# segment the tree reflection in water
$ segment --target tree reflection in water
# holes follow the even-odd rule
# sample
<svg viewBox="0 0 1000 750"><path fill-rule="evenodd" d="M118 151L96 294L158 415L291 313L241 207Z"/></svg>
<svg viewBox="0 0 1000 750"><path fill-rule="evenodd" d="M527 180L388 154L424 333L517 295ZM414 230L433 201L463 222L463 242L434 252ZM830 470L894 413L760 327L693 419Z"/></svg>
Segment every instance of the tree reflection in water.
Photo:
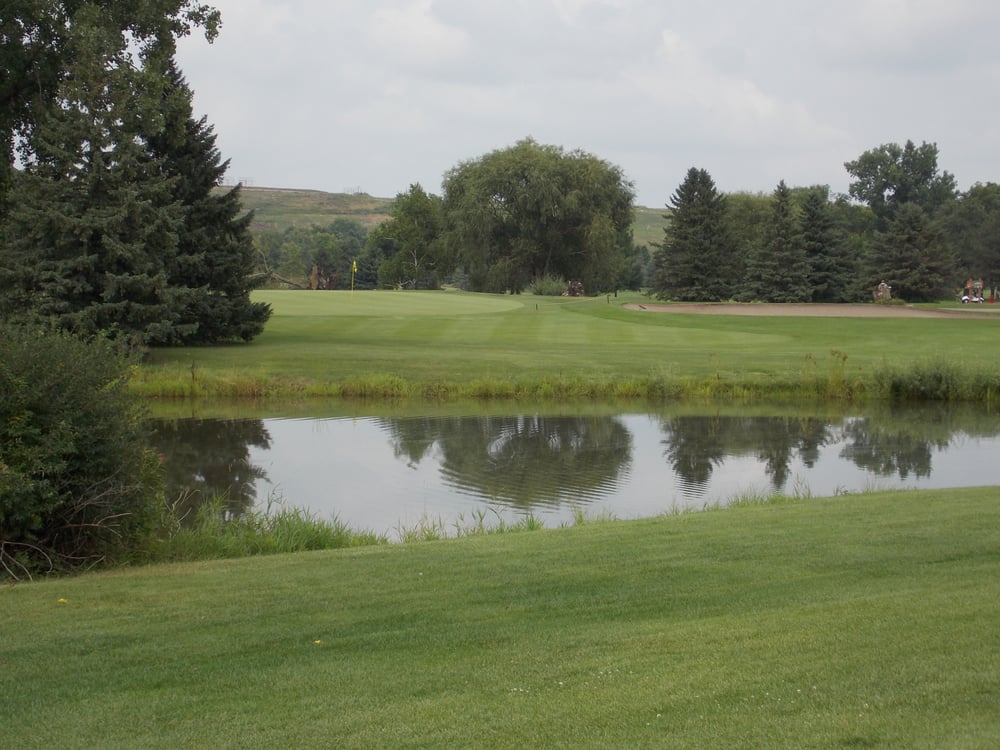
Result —
<svg viewBox="0 0 1000 750"><path fill-rule="evenodd" d="M687 492L697 494L705 488L714 470L729 457L741 455L754 456L762 463L776 490L783 490L789 476L790 462L795 455L807 466L815 465L821 447L832 439L832 425L827 421L812 417L748 417L715 415L711 416L679 416L663 419L665 456Z"/></svg>
<svg viewBox="0 0 1000 750"><path fill-rule="evenodd" d="M1000 419L995 410L936 405L916 408L869 408L861 415L755 415L720 409L716 414L640 414L473 416L363 417L346 420L282 420L281 425L260 420L189 420L153 422L154 442L164 456L168 501L191 513L208 497L222 495L231 514L240 514L257 502L269 477L250 458L263 461L294 503L326 513L345 513L348 521L388 528L409 512L458 513L486 502L494 506L566 518L566 511L604 502L611 514L658 513L672 506L679 494L687 501L722 500L762 479L785 493L792 478L820 494L864 487L866 480L914 481L959 471L956 486L968 475L979 483L992 483L981 456L1000 436ZM329 424L318 431L314 422Z"/></svg>
<svg viewBox="0 0 1000 750"><path fill-rule="evenodd" d="M917 438L912 434L890 429L867 418L860 418L849 421L845 426L845 434L849 440L840 455L860 467L883 477L898 475L900 479L907 479L911 474L916 477L929 477L931 473L932 447L946 448L948 441L940 442Z"/></svg>
<svg viewBox="0 0 1000 750"><path fill-rule="evenodd" d="M506 417L385 419L380 422L391 435L394 454L414 464L419 463L433 450L439 451L442 476L449 485L466 494L502 500L511 507L527 509L537 505L556 505L567 501L583 504L615 485L628 467L632 450L632 436L617 417L605 416L572 417L535 415Z"/></svg>
<svg viewBox="0 0 1000 750"><path fill-rule="evenodd" d="M241 515L255 505L257 492L256 482L266 478L266 473L250 461L250 446L270 449L270 437L262 419L223 420L215 419L187 419L183 420L157 420L152 423L152 445L163 457L166 502L174 507L179 517L191 519L204 502L215 497L222 497L227 515L231 517Z"/></svg>

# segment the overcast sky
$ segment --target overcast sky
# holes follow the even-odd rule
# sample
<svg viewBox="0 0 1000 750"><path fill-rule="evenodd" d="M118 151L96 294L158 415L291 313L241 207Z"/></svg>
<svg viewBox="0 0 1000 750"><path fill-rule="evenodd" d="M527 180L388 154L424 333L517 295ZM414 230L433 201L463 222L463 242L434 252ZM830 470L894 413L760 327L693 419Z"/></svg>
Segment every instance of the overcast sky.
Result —
<svg viewBox="0 0 1000 750"><path fill-rule="evenodd" d="M585 150L620 167L634 184L638 205L663 207L691 167L706 168L722 191L772 191L781 178L792 186L827 184L836 192L846 192L849 178L842 164L883 143L936 142L940 168L954 174L962 190L977 182L1000 181L1000 4L994 0L844 0L820 3L807 0L718 0L712 3L666 0L205 0L222 11L223 29L214 45L197 36L182 40L177 59L195 93L195 111L214 124L223 156L232 160L228 179L257 186L303 188L391 197L416 183L439 195L445 171L530 136L540 143Z"/></svg>

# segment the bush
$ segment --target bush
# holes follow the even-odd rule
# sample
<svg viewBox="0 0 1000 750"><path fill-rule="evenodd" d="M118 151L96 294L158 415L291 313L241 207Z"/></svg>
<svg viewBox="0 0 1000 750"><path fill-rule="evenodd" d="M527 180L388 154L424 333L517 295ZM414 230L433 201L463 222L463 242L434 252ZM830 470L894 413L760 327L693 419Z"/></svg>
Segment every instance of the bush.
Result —
<svg viewBox="0 0 1000 750"><path fill-rule="evenodd" d="M533 295L549 296L561 296L567 289L567 282L560 277L551 275L536 277L531 283L528 289Z"/></svg>
<svg viewBox="0 0 1000 750"><path fill-rule="evenodd" d="M66 570L120 557L136 546L155 521L162 495L158 457L148 447L138 401L125 390L130 364L106 341L84 342L66 335L0 327L0 569L15 579L39 570Z"/></svg>

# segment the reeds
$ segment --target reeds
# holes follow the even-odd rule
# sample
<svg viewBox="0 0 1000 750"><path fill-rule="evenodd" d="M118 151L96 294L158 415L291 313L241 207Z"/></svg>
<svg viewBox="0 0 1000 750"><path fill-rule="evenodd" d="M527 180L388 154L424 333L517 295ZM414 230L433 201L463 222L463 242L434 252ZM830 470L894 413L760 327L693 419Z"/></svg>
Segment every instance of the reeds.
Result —
<svg viewBox="0 0 1000 750"><path fill-rule="evenodd" d="M922 401L955 402L976 402L991 405L995 403L1000 392L1000 366L971 358L958 361L937 357L901 365L888 362L873 373L874 392L882 399L894 402L918 402Z"/></svg>
<svg viewBox="0 0 1000 750"><path fill-rule="evenodd" d="M606 401L629 400L658 402L720 400L741 402L782 399L816 402L860 403L865 401L916 402L926 401L994 403L1000 393L1000 367L977 361L954 361L941 358L898 364L886 361L866 372L851 371L847 366L848 354L832 348L825 359L807 353L797 373L738 373L722 370L712 375L679 376L668 369L653 373L622 377L559 375L519 379L484 377L465 382L415 382L396 375L376 375L329 383L250 374L206 373L193 366L186 371L161 369L134 377L130 388L142 396L167 400L204 398L254 400L273 398L334 398L352 401L392 401L414 399L437 402L465 400L494 401Z"/></svg>
<svg viewBox="0 0 1000 750"><path fill-rule="evenodd" d="M373 545L389 542L384 535L354 531L336 517L326 520L303 508L284 506L280 499L272 497L263 509L254 509L235 515L226 510L225 497L212 497L199 506L192 518L181 518L173 507L165 507L159 530L152 539L148 551L149 562L209 560Z"/></svg>

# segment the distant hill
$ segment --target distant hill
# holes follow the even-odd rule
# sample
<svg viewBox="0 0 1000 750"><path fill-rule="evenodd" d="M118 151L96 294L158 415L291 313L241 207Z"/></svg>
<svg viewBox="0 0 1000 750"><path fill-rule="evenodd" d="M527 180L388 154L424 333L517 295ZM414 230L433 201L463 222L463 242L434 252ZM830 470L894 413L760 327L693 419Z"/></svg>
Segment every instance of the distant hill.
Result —
<svg viewBox="0 0 1000 750"><path fill-rule="evenodd" d="M327 225L337 219L350 219L370 228L389 218L388 210L392 199L375 197L365 194L330 193L316 190L251 187L244 186L241 192L244 208L254 211L253 228L258 231L269 230L282 231L291 226ZM636 207L636 222L633 227L634 239L637 244L648 244L662 241L665 222L663 215L666 210Z"/></svg>
<svg viewBox="0 0 1000 750"><path fill-rule="evenodd" d="M258 230L273 230L282 231L291 226L327 225L337 219L350 219L370 228L389 218L388 209L392 199L374 197L364 194L329 193L317 190L244 187L240 190L244 208L254 211L253 229Z"/></svg>
<svg viewBox="0 0 1000 750"><path fill-rule="evenodd" d="M635 220L633 226L633 239L636 245L646 245L653 249L652 245L661 243L664 238L664 229L668 223L664 217L667 212L667 207L657 209L637 206L635 210Z"/></svg>

